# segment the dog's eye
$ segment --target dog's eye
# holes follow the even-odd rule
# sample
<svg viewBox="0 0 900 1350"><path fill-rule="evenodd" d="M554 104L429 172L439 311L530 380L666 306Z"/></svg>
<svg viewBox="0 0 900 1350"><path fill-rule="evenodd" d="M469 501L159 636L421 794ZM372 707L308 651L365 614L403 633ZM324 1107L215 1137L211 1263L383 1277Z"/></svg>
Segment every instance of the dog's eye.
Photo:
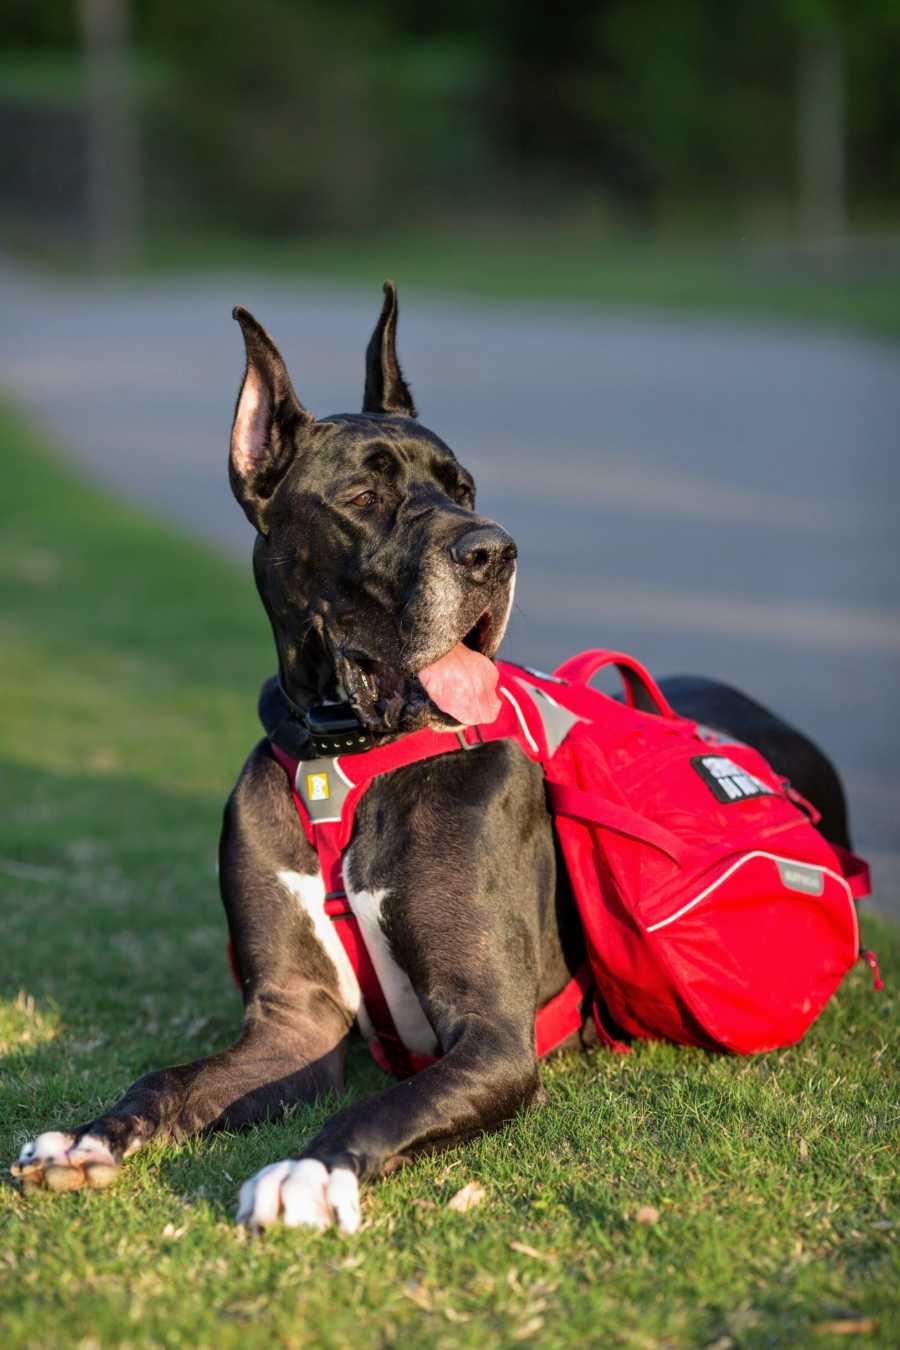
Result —
<svg viewBox="0 0 900 1350"><path fill-rule="evenodd" d="M474 492L472 488L465 484L460 484L456 490L455 495L456 502L460 505L470 507L474 504Z"/></svg>
<svg viewBox="0 0 900 1350"><path fill-rule="evenodd" d="M361 509L365 509L374 505L377 500L377 494L372 490L366 490L352 499L349 504L354 507Z"/></svg>

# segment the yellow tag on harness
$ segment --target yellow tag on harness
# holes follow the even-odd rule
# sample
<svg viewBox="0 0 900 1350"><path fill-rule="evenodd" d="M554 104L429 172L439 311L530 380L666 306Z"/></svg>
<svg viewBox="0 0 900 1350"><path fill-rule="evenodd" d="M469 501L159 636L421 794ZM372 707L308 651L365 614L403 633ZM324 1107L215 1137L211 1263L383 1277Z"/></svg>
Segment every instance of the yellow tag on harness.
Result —
<svg viewBox="0 0 900 1350"><path fill-rule="evenodd" d="M330 799L331 793L328 774L324 772L306 774L308 800L312 802Z"/></svg>

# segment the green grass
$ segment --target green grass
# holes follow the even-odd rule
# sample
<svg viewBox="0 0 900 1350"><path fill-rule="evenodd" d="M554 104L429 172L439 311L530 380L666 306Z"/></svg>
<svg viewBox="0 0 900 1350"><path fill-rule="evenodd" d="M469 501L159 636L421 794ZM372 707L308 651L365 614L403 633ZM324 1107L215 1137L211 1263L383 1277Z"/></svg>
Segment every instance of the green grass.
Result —
<svg viewBox="0 0 900 1350"><path fill-rule="evenodd" d="M599 238L581 229L515 227L501 232L460 231L446 236L425 232L383 240L368 237L355 243L340 240L265 246L213 238L150 248L150 266L164 270L200 270L234 266L322 283L335 281L370 286L374 277L395 277L405 292L464 293L489 301L550 303L589 308L645 309L728 316L742 321L779 320L849 330L887 339L900 339L900 241L856 239L845 251L796 246L764 247L661 243L631 244Z"/></svg>
<svg viewBox="0 0 900 1350"><path fill-rule="evenodd" d="M238 1183L262 1165L295 1150L330 1110L327 1104L241 1135L148 1150L131 1161L111 1192L25 1198L0 1185L0 1344L18 1347L99 1346L651 1346L847 1344L828 1324L851 1320L865 1343L896 1344L898 1269L895 1165L897 929L868 920L866 938L878 948L889 987L875 996L866 970L855 970L801 1047L743 1061L650 1044L621 1059L602 1051L562 1059L545 1069L550 1104L494 1135L409 1169L364 1193L364 1229L354 1239L283 1232L250 1241L230 1222ZM86 1119L143 1071L225 1045L239 1024L238 1001L226 969L213 859L222 801L255 734L255 689L270 666L269 640L248 575L72 479L13 416L1 414L0 463L7 490L0 505L0 724L3 748L0 856L3 914L0 1019L0 1159L42 1128ZM351 1059L348 1096L372 1092L384 1081L362 1050ZM473 1178L485 1186L485 1203L464 1215L447 1210L448 1197ZM660 1211L656 1224L636 1221L642 1204Z"/></svg>

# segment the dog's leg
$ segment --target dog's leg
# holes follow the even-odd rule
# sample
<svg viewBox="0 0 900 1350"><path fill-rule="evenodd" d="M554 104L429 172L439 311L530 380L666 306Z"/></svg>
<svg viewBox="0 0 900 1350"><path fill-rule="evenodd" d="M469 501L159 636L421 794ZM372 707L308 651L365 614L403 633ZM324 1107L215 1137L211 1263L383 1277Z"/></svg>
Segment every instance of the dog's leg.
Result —
<svg viewBox="0 0 900 1350"><path fill-rule="evenodd" d="M324 892L315 857L300 828L282 770L260 746L251 757L226 810L220 854L220 878L245 1004L243 1028L234 1046L209 1058L150 1073L138 1080L112 1108L93 1121L76 1129L46 1132L24 1147L14 1171L29 1188L43 1184L60 1191L113 1181L120 1163L153 1138L176 1140L217 1127L237 1128L266 1118L291 1103L341 1089L344 1042L358 1005L358 987L338 944L329 948L330 922L324 919Z"/></svg>
<svg viewBox="0 0 900 1350"><path fill-rule="evenodd" d="M437 1150L503 1123L540 1093L533 1023L540 989L541 909L550 910L554 883L553 851L539 771L508 747L490 746L479 752L478 764L456 756L403 770L370 790L359 807L353 847L345 859L344 875L353 911L370 915L365 938L377 964L371 928L377 923L382 987L407 1042L420 1049L423 1026L444 1053L437 1063L370 1100L346 1108L331 1118L298 1159L279 1162L248 1181L242 1189L237 1220L257 1229L281 1220L288 1226L338 1227L351 1232L359 1223L358 1181L383 1174L420 1152ZM414 990L424 1015L412 1016L409 1003Z"/></svg>
<svg viewBox="0 0 900 1350"><path fill-rule="evenodd" d="M517 1027L511 1019L502 1024L498 1007L495 1018L473 1015L454 1024L455 1043L442 1058L414 1078L398 1083L376 1098L355 1104L334 1116L297 1160L285 1160L264 1169L242 1186L237 1219L254 1230L280 1219L287 1225L324 1229L336 1222L343 1232L354 1232L360 1221L358 1182L385 1174L419 1153L444 1148L502 1124L534 1099L540 1088L534 1048L533 1014L528 1028Z"/></svg>

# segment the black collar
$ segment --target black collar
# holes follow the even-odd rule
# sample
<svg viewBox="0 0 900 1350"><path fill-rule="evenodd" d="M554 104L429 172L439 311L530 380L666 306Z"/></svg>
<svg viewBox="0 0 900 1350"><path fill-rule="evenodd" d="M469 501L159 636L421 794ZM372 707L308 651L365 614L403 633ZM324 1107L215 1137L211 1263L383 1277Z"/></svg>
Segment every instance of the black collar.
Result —
<svg viewBox="0 0 900 1350"><path fill-rule="evenodd" d="M276 675L265 682L260 693L258 707L259 715L268 738L288 754L297 759L343 756L365 752L375 745L375 739L359 719L351 704L347 702L317 705L304 710L290 700L284 691Z"/></svg>

